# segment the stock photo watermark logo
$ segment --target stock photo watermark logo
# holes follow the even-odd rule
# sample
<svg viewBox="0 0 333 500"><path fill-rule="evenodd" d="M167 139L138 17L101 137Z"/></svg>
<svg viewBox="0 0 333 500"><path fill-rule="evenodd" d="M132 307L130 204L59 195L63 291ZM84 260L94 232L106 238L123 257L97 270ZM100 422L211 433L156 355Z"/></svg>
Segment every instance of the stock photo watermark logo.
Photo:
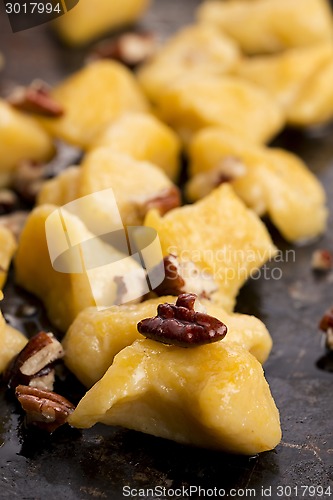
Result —
<svg viewBox="0 0 333 500"><path fill-rule="evenodd" d="M45 223L46 238L50 259L54 270L61 273L85 273L89 282L93 298L98 309L104 309L116 304L118 305L141 299L146 294L163 282L165 275L161 246L157 232L152 228L141 226L128 226L124 227L112 189L108 189L77 199L57 209L49 215Z"/></svg>
<svg viewBox="0 0 333 500"><path fill-rule="evenodd" d="M53 20L65 14L76 6L80 0L40 0L35 2L22 0L17 1L11 0L3 0L5 11L8 17L13 33L29 29Z"/></svg>

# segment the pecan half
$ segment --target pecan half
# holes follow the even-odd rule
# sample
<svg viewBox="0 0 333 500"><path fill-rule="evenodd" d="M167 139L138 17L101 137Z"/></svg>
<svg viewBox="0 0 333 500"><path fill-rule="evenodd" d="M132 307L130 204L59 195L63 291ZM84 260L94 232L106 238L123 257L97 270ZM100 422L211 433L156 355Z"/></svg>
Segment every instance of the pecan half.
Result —
<svg viewBox="0 0 333 500"><path fill-rule="evenodd" d="M162 283L153 290L158 296L171 295L178 295L185 292L192 292L201 298L205 298L209 299L214 292L217 291L218 287L211 275L206 272L201 271L195 263L191 261L186 261L180 262L175 255L170 254L164 258L165 277Z"/></svg>
<svg viewBox="0 0 333 500"><path fill-rule="evenodd" d="M93 60L106 58L115 59L132 68L142 63L152 56L156 52L157 44L154 34L147 32L134 32L132 33L125 33L111 40L107 40L95 46L88 58L88 62Z"/></svg>
<svg viewBox="0 0 333 500"><path fill-rule="evenodd" d="M14 359L7 370L5 376L9 388L14 389L16 386L21 384L42 387L48 389L52 389L54 380L54 370L51 365L57 360L63 357L64 353L61 343L56 339L52 333L41 332L30 339L28 343Z"/></svg>
<svg viewBox="0 0 333 500"><path fill-rule="evenodd" d="M140 215L143 219L148 211L152 209L157 209L162 216L171 210L180 206L181 204L181 199L180 190L176 186L172 186L172 187L165 189L156 195L156 197L145 200L139 204L139 209Z"/></svg>
<svg viewBox="0 0 333 500"><path fill-rule="evenodd" d="M194 304L197 297L195 294L183 294L179 296L175 305L167 303L160 304L157 309L157 317L141 320L137 326L139 332L146 337L160 342L165 344L176 345L182 347L188 347L206 344L218 341L224 338L227 332L227 326L219 320L202 312L196 312L194 309Z"/></svg>
<svg viewBox="0 0 333 500"><path fill-rule="evenodd" d="M320 271L324 272L329 271L333 268L333 256L331 252L329 250L325 249L319 249L314 251L312 255L311 266L314 271Z"/></svg>
<svg viewBox="0 0 333 500"><path fill-rule="evenodd" d="M23 385L19 385L16 389L15 393L17 398L26 414L28 424L36 426L49 432L54 432L57 428L66 423L69 416L74 410L75 408L73 404L63 397L53 392Z"/></svg>
<svg viewBox="0 0 333 500"><path fill-rule="evenodd" d="M49 87L43 82L39 80L34 80L29 86L25 87L20 86L15 88L13 92L9 95L7 99L10 104L21 111L43 115L49 117L58 117L63 115L64 111L61 105L51 96Z"/></svg>

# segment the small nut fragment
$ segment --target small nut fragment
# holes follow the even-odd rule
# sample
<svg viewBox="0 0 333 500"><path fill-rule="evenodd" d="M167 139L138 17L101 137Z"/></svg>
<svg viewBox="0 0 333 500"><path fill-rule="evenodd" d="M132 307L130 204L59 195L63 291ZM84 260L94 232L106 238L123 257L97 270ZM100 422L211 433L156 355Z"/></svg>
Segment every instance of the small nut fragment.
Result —
<svg viewBox="0 0 333 500"><path fill-rule="evenodd" d="M46 83L39 80L34 80L29 86L25 87L20 86L15 88L13 92L7 98L8 102L13 106L22 111L38 114L50 117L58 117L63 115L64 111L61 105L54 100Z"/></svg>
<svg viewBox="0 0 333 500"><path fill-rule="evenodd" d="M186 195L191 201L195 201L208 195L214 189L223 183L231 182L245 175L247 171L246 166L237 157L229 156L223 159L215 168L207 172L197 173L188 183L186 187Z"/></svg>
<svg viewBox="0 0 333 500"><path fill-rule="evenodd" d="M6 214L12 212L18 204L18 198L14 191L7 189L1 189L0 192L0 215Z"/></svg>
<svg viewBox="0 0 333 500"><path fill-rule="evenodd" d="M159 193L156 197L144 200L143 202L139 204L139 209L140 215L143 219L148 211L152 209L157 209L162 217L164 215L169 211L180 206L181 204L181 197L179 189L175 186L165 189Z"/></svg>
<svg viewBox="0 0 333 500"><path fill-rule="evenodd" d="M132 68L144 62L156 52L157 46L155 35L148 32L131 32L125 33L112 40L107 40L95 46L87 61L92 61L98 59L102 59L106 58L115 59Z"/></svg>
<svg viewBox="0 0 333 500"><path fill-rule="evenodd" d="M176 345L182 347L188 347L206 344L218 341L224 338L227 332L227 326L217 319L204 313L194 311L194 304L197 297L195 294L183 294L179 296L175 305L166 303L158 306L156 317L145 319L139 322L137 326L139 332L146 337L160 342L165 344Z"/></svg>
<svg viewBox="0 0 333 500"><path fill-rule="evenodd" d="M47 385L42 388L53 388L54 376L54 371L51 365L57 360L63 357L64 353L61 343L56 339L52 333L40 332L32 338L19 354L14 358L6 372L5 377L8 387L12 389L21 384L28 385L36 385L37 381L40 388L44 380Z"/></svg>
<svg viewBox="0 0 333 500"><path fill-rule="evenodd" d="M169 295L178 295L185 292L193 292L200 298L204 298L209 299L214 292L217 291L218 287L211 275L199 269L193 261L182 261L181 263L175 255L170 254L164 258L165 277L162 283L153 290L158 296Z"/></svg>
<svg viewBox="0 0 333 500"><path fill-rule="evenodd" d="M175 255L169 255L164 258L165 277L163 282L154 289L155 293L160 296L169 295L178 295L185 291L185 282L180 273L179 264Z"/></svg>
<svg viewBox="0 0 333 500"><path fill-rule="evenodd" d="M53 392L39 389L34 387L30 387L23 385L19 385L16 389L15 394L23 409L27 415L27 423L30 425L34 425L51 433L66 422L69 416L74 410L75 408L73 404L63 397Z"/></svg>
<svg viewBox="0 0 333 500"><path fill-rule="evenodd" d="M311 266L314 271L320 271L324 272L329 271L333 268L333 256L331 252L329 250L325 249L319 249L314 251L312 257Z"/></svg>
<svg viewBox="0 0 333 500"><path fill-rule="evenodd" d="M333 351L333 307L327 311L326 312L322 318L319 324L319 328L326 334L326 346L328 349Z"/></svg>

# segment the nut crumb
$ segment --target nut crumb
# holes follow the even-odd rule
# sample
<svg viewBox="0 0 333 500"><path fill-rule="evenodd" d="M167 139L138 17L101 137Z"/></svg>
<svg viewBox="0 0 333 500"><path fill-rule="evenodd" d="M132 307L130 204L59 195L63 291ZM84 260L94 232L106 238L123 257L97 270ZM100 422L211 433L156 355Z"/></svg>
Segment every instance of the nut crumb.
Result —
<svg viewBox="0 0 333 500"><path fill-rule="evenodd" d="M162 283L153 290L158 296L171 295L177 295L187 292L193 292L200 298L210 299L211 296L218 288L212 276L206 272L202 272L194 262L190 261L184 261L180 262L177 256L170 254L164 258L165 277Z"/></svg>
<svg viewBox="0 0 333 500"><path fill-rule="evenodd" d="M319 328L326 334L326 346L328 349L333 351L333 307L327 311L326 312L322 318L319 324Z"/></svg>
<svg viewBox="0 0 333 500"><path fill-rule="evenodd" d="M154 209L158 210L161 216L165 215L169 211L180 206L181 204L181 199L180 190L175 186L171 187L163 190L154 197L152 198L146 199L138 204L139 213L141 218L144 218L148 211Z"/></svg>
<svg viewBox="0 0 333 500"><path fill-rule="evenodd" d="M88 58L88 62L98 59L103 59L108 58L117 60L126 65L132 68L135 67L144 62L156 52L157 46L156 38L153 33L147 32L127 32L113 39L102 42L95 46Z"/></svg>
<svg viewBox="0 0 333 500"><path fill-rule="evenodd" d="M318 249L313 252L312 257L311 266L314 271L326 272L332 270L333 268L333 256L331 252L329 250L325 249Z"/></svg>

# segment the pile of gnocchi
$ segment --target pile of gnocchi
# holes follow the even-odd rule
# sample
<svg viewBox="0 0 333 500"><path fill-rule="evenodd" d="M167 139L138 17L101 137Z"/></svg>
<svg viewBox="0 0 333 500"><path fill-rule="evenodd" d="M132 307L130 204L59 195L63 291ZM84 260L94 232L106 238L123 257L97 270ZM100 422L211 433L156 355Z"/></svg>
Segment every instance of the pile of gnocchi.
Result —
<svg viewBox="0 0 333 500"><path fill-rule="evenodd" d="M5 223L0 225L0 286L2 291L13 259L15 282L41 300L53 325L64 335L61 345L54 336L37 333L29 340L0 318L0 371L26 412L30 423L53 432L63 422L82 429L98 423L117 425L180 442L235 453L250 455L275 448L281 440L280 417L261 367L271 353L272 339L264 324L255 317L234 312L238 292L248 278L278 252L261 217L267 216L285 239L292 243L309 242L324 233L328 216L324 189L305 163L293 153L267 145L287 125L306 127L325 124L333 118L333 17L327 0L207 0L199 5L195 24L183 28L132 71L116 58L95 59L52 89L38 82L0 101L0 188L11 189L23 162L46 165L56 154L55 139L83 150L81 163L69 166L52 179L42 179L35 194L34 205L17 237ZM120 227L142 226L156 230L162 252L165 280L141 298L125 300L132 285L126 277L131 269L134 275L139 263L93 233L96 227ZM149 2L143 0L101 1L93 22L87 0L81 0L77 7L56 21L54 28L64 41L73 46L90 43L111 29L131 23L141 15ZM96 273L93 291L89 266L75 272L58 272L51 259L46 232L46 223L60 247L65 238L81 253L85 241L98 238L93 251L125 263L116 270L109 265ZM53 391L54 363L61 360L88 390L76 407ZM84 197L87 201L85 219L70 210L71 203ZM114 213L111 202L91 195L112 188L119 213ZM179 190L182 158L186 157L186 183ZM112 300L108 308L97 308L96 295ZM51 215L61 211L61 225Z"/></svg>

